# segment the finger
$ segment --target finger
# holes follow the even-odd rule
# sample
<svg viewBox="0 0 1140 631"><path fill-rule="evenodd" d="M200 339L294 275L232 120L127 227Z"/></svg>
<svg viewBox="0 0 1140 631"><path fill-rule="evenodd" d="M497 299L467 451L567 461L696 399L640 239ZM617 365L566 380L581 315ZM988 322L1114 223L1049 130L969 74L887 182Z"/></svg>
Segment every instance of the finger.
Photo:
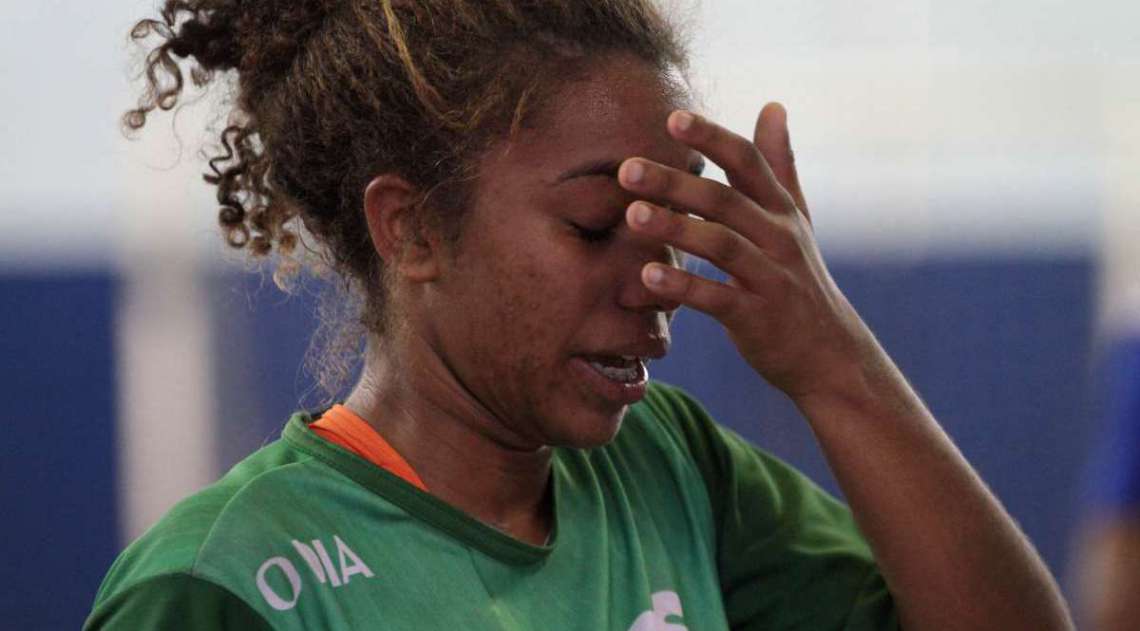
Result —
<svg viewBox="0 0 1140 631"><path fill-rule="evenodd" d="M741 280L744 288L759 287L775 267L774 263L757 245L723 224L699 219L671 211L643 201L639 201L630 205L626 214L626 221L635 233L646 235L688 253L709 261L732 276Z"/></svg>
<svg viewBox="0 0 1140 631"><path fill-rule="evenodd" d="M810 213L799 180L787 125L787 112L781 103L772 102L765 105L758 118L754 134L754 142L769 165L776 179L791 196L797 206L810 221Z"/></svg>
<svg viewBox="0 0 1140 631"><path fill-rule="evenodd" d="M771 168L757 146L751 141L691 112L679 110L670 115L667 125L670 132L675 138L695 149L720 166L725 172L731 185L770 211L791 211L796 203L776 178Z"/></svg>
<svg viewBox="0 0 1140 631"><path fill-rule="evenodd" d="M642 270L642 281L652 292L665 299L688 306L712 316L726 325L736 321L738 314L746 312L746 305L751 299L747 293L724 284L698 276L682 270L658 263L648 263Z"/></svg>
<svg viewBox="0 0 1140 631"><path fill-rule="evenodd" d="M774 218L770 213L737 190L712 180L641 158L630 158L619 167L618 180L623 187L639 195L725 225L761 247L777 233Z"/></svg>

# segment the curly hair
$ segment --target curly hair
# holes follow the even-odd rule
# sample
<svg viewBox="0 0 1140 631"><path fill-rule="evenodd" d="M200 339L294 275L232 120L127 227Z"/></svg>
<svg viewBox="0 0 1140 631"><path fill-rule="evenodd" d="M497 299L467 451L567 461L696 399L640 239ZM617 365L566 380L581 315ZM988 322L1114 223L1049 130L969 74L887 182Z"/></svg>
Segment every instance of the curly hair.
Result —
<svg viewBox="0 0 1140 631"><path fill-rule="evenodd" d="M676 31L651 0L166 0L158 18L136 22L129 37L143 43L159 38L145 59L146 89L138 104L122 117L126 130L140 130L152 111L174 109L185 86L183 66L196 86L205 87L221 74L233 81L233 105L204 179L217 188L218 218L228 243L259 258L275 253L280 262L275 278L283 289L300 268L297 245L313 255L307 260L335 273L355 305L356 334L328 335L317 362L319 383L333 396L348 373L342 354L347 347L358 353L363 334L385 335L390 318L384 263L372 247L362 207L363 189L379 173L396 173L420 190L414 229L432 228L452 242L458 237L480 154L493 142L516 132L553 92L593 58L612 52L632 53L661 69L685 69L686 54ZM312 235L317 247L311 249L302 234Z"/></svg>

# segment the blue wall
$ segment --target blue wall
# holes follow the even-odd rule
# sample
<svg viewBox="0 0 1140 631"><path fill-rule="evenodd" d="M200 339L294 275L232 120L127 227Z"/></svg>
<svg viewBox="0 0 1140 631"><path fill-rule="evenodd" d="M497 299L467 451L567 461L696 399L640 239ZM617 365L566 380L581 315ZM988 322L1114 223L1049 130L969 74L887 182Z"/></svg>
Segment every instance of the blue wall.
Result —
<svg viewBox="0 0 1140 631"><path fill-rule="evenodd" d="M1028 534L1058 578L1065 578L1067 551L1078 519L1084 465L1095 425L1089 413L1088 383L1094 268L1088 260L1007 261L986 260L864 265L839 261L830 265L836 280L954 440ZM785 397L759 381L742 361L734 358L730 342L708 318L683 312L676 326L676 356L661 363L655 376L687 386L720 420L799 467L834 493L838 490L808 429Z"/></svg>
<svg viewBox="0 0 1140 631"><path fill-rule="evenodd" d="M1097 364L1094 393L1098 408L1097 417L1105 419L1089 469L1089 479L1086 511L1103 518L1135 517L1140 511L1140 336L1133 335L1109 340L1109 345L1102 350L1104 356Z"/></svg>
<svg viewBox="0 0 1140 631"><path fill-rule="evenodd" d="M1095 269L1088 259L999 260L980 259L874 264L833 261L829 264L837 281L968 458L1031 537L1057 576L1064 578L1068 548L1077 519L1084 463L1096 424L1090 416L1088 391ZM703 401L716 418L799 467L834 493L838 490L806 426L784 396L765 384L741 361L717 324L699 314L682 310L674 326L675 345L670 357L651 366L653 377L683 386ZM219 320L249 327L250 338L241 343L260 360L246 375L231 373L226 401L245 400L241 405L254 413L225 415L249 442L230 446L223 460L226 465L279 431L286 417L312 393L312 385L298 369L313 326L314 302L308 297L286 300L254 276L218 278L218 286L228 288L228 297L218 302Z"/></svg>
<svg viewBox="0 0 1140 631"><path fill-rule="evenodd" d="M1055 572L1064 579L1068 547L1078 516L1085 458L1100 422L1088 392L1095 268L1090 260L986 260L869 265L833 260L834 276L956 441L1029 534ZM9 410L0 455L0 485L5 512L0 527L0 628L77 628L86 614L99 581L119 548L115 483L115 387L114 326L119 285L114 272L104 270L81 274L0 275L0 315L5 332L0 338L0 378ZM257 276L234 273L210 279L218 417L227 436L218 455L219 471L278 434L290 411L319 401L300 365L315 322L313 297L287 298ZM809 432L785 398L756 378L737 356L718 326L701 315L683 311L676 321L674 354L651 367L655 378L680 384L701 399L716 417L797 466L832 490L836 489Z"/></svg>
<svg viewBox="0 0 1140 631"><path fill-rule="evenodd" d="M114 326L117 282L109 272L0 275L0 381L3 385L5 420L0 446L0 536L0 629L78 629L89 611L98 584L119 549L115 491L115 395Z"/></svg>

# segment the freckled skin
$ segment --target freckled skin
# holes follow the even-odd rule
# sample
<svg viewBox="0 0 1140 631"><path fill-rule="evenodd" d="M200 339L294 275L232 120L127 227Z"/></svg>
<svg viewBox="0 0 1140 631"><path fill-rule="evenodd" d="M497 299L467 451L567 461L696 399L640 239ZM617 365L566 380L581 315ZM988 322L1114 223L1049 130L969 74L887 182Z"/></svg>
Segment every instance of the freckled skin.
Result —
<svg viewBox="0 0 1140 631"><path fill-rule="evenodd" d="M436 243L416 244L394 285L401 334L369 349L363 376L345 405L358 412L402 453L436 497L525 542L543 543L554 525L550 445L586 447L607 443L619 429L626 407L599 398L571 369L576 354L613 354L629 344L666 335L669 305L642 286L639 275L650 262L670 260L665 240L706 257L734 276L731 286L715 284L654 264L663 281L657 291L717 317L758 374L778 377L812 428L893 593L902 625L911 628L1071 629L1064 601L1042 560L955 447L831 280L809 229L781 108L772 103L760 114L754 142L680 112L664 123L674 104L653 70L629 58L610 58L567 88L537 125L482 159L479 184L460 244L445 257ZM636 155L681 171L696 156L671 137L673 133L726 169L734 191L688 175L666 180L635 177L637 161L623 163L621 189L612 178L581 177L552 186L561 170L603 160L611 165ZM380 176L369 215L375 245L387 251L407 195ZM625 190L639 190L658 205L674 203L726 222L705 224L654 211L659 220L625 224L622 212L633 200ZM740 230L737 256L729 256L707 237L720 230ZM661 217L690 229L665 231Z"/></svg>
<svg viewBox="0 0 1140 631"><path fill-rule="evenodd" d="M410 463L432 494L451 505L522 540L537 543L545 541L554 520L549 483L552 446L591 447L608 443L618 431L627 407L602 397L574 367L583 368L575 356L659 353L667 343L669 317L677 305L650 292L641 282L641 270L649 261L672 262L674 253L659 240L636 233L624 221L625 211L635 198L611 176L591 175L558 181L565 172L602 161L615 165L636 155L688 171L701 157L668 134L665 120L680 105L676 86L663 80L656 69L631 56L600 57L581 69L581 79L565 85L509 144L504 140L481 157L475 189L457 245L418 245L411 269L395 266L392 290L393 333L386 339L371 341L362 377L344 404L367 421ZM402 207L378 200L372 207L365 206L379 226ZM585 237L576 225L607 238Z"/></svg>
<svg viewBox="0 0 1140 631"><path fill-rule="evenodd" d="M692 151L669 136L664 121L678 104L652 67L631 57L617 57L602 62L585 80L568 85L534 128L523 130L513 143L494 148L483 162L479 182L461 240L441 276L424 295L431 318L413 323L484 412L506 431L497 435L522 449L545 445L597 446L612 439L627 408L603 400L576 379L567 364L575 353L600 353L668 334L668 314L676 305L664 304L640 283L640 270L648 261L669 261L666 247L633 234L620 219L633 197L608 176L589 176L553 184L560 173L585 161L643 156L684 170L694 157ZM594 228L617 225L612 237L602 243L585 242L568 221Z"/></svg>

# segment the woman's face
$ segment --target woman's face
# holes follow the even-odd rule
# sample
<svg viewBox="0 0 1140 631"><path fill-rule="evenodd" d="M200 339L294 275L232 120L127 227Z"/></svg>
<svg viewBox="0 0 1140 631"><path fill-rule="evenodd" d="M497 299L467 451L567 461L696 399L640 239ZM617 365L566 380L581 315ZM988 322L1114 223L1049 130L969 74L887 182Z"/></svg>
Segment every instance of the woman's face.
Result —
<svg viewBox="0 0 1140 631"><path fill-rule="evenodd" d="M617 166L628 157L641 156L682 169L700 170L700 157L668 135L665 124L668 114L680 104L652 66L631 57L619 56L599 62L586 79L569 85L552 99L535 126L519 133L514 142L493 148L481 164L480 177L462 236L429 296L429 339L463 389L510 434L512 443L519 446L558 445L585 447L606 443L616 434L628 405L643 396L645 375L638 360L628 361L621 357L658 358L668 350L670 315L677 305L662 302L640 283L640 270L649 261L670 261L672 254L664 245L634 235L625 224L625 209L635 199L616 183ZM599 365L624 363L633 369L608 369L609 377L599 372Z"/></svg>

